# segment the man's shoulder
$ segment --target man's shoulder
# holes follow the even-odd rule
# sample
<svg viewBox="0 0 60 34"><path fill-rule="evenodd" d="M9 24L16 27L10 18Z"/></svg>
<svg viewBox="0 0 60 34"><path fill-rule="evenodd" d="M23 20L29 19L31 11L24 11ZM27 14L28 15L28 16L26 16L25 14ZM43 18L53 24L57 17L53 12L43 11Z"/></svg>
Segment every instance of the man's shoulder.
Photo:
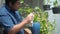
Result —
<svg viewBox="0 0 60 34"><path fill-rule="evenodd" d="M5 7L4 6L0 8L0 15L6 15L7 13L7 11Z"/></svg>

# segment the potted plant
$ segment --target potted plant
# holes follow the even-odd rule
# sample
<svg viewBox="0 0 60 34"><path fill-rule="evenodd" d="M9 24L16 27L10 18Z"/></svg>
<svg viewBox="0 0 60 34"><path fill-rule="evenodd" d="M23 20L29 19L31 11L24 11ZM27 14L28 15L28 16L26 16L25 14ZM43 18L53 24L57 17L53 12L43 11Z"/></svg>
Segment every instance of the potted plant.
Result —
<svg viewBox="0 0 60 34"><path fill-rule="evenodd" d="M44 0L44 2L43 9L46 10L50 10L50 4L49 6L50 0ZM46 3L46 4L45 5L45 3Z"/></svg>
<svg viewBox="0 0 60 34"><path fill-rule="evenodd" d="M60 12L60 6L58 6L58 2L59 1L55 0L54 4L53 2L54 6L52 9L54 14L59 14Z"/></svg>

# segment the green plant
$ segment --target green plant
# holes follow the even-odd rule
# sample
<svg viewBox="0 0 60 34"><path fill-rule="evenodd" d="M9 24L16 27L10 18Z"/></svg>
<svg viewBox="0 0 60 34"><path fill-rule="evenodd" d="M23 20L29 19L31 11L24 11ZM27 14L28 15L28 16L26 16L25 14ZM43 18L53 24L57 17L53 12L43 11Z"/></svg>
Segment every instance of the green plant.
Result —
<svg viewBox="0 0 60 34"><path fill-rule="evenodd" d="M55 1L53 4L55 8L58 4L57 0L55 0Z"/></svg>
<svg viewBox="0 0 60 34"><path fill-rule="evenodd" d="M51 0L44 0L44 4L45 4L49 5L50 1Z"/></svg>
<svg viewBox="0 0 60 34"><path fill-rule="evenodd" d="M30 13L34 11L35 12L34 17L34 22L40 22L41 27L40 28L40 34L52 34L52 32L54 29L54 28L53 24L49 22L48 17L48 13L42 10L38 7L32 8L25 6L26 7L21 7L19 10L21 15L24 17L25 17ZM55 21L54 22L55 24Z"/></svg>

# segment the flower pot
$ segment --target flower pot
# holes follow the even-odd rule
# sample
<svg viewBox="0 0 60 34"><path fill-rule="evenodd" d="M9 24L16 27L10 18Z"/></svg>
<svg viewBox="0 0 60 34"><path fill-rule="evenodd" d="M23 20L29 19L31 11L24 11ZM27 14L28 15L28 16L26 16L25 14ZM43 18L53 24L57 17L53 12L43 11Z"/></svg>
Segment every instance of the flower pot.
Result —
<svg viewBox="0 0 60 34"><path fill-rule="evenodd" d="M43 9L46 10L50 10L50 5L43 5Z"/></svg>
<svg viewBox="0 0 60 34"><path fill-rule="evenodd" d="M60 14L60 7L53 7L52 9L54 14Z"/></svg>

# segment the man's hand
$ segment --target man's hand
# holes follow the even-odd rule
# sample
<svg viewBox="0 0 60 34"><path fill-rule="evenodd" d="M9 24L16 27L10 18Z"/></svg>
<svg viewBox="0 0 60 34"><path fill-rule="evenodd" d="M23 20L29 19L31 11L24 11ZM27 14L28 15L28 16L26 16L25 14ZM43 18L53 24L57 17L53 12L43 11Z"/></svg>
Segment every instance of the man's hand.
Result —
<svg viewBox="0 0 60 34"><path fill-rule="evenodd" d="M25 34L32 34L31 30L27 28L24 28L25 32Z"/></svg>
<svg viewBox="0 0 60 34"><path fill-rule="evenodd" d="M26 18L26 19L28 22L27 23L31 22L32 21L34 17L34 13L30 13Z"/></svg>

